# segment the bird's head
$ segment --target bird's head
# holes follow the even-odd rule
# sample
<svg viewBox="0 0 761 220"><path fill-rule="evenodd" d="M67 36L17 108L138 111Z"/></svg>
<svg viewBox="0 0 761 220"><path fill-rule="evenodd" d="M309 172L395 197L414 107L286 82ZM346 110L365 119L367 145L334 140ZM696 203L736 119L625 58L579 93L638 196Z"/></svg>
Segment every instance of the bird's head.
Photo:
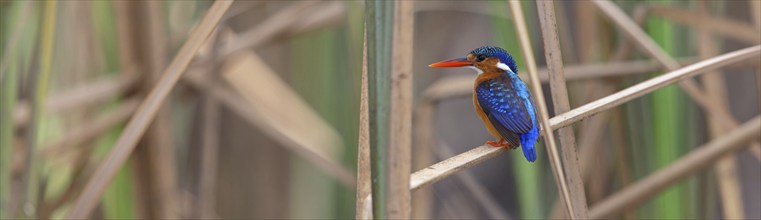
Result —
<svg viewBox="0 0 761 220"><path fill-rule="evenodd" d="M514 60L510 54L505 50L501 48L493 46L482 46L470 52L464 57L434 63L429 65L429 67L464 67L473 68L477 70L479 74L486 72L486 73L493 72L504 72L516 74L518 70Z"/></svg>

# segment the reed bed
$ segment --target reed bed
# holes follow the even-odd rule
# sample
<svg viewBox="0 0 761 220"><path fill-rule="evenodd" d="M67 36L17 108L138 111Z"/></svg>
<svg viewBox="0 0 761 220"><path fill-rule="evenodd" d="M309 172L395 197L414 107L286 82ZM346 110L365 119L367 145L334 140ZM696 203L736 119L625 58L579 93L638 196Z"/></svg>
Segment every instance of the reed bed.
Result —
<svg viewBox="0 0 761 220"><path fill-rule="evenodd" d="M0 218L57 219L259 218L392 219L493 218L497 219L710 218L743 219L761 218L758 163L761 159L761 65L761 8L758 1L652 2L612 1L484 1L452 2L420 1L245 1L219 0L211 2L177 1L0 1ZM538 162L528 164L519 153L482 144L490 139L471 110L474 74L426 68L430 62L462 55L483 44L504 47L516 58L520 76L531 88L542 129Z"/></svg>

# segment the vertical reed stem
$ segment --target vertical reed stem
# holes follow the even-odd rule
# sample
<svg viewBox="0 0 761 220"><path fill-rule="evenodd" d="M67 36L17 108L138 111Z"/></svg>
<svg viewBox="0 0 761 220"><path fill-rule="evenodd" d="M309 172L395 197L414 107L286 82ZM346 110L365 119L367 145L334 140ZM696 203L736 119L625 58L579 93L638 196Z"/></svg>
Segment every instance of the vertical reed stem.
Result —
<svg viewBox="0 0 761 220"><path fill-rule="evenodd" d="M542 130L547 148L549 152L550 160L557 185L567 209L568 215L573 219L577 219L577 213L585 213L587 210L575 210L571 203L570 193L565 178L565 174L561 164L559 155L551 127L549 121L549 117L540 80L538 76L534 55L520 2L517 0L510 0L509 3L518 36L520 40L523 54L525 60L531 88L533 91L533 96L538 108L539 119L543 129Z"/></svg>
<svg viewBox="0 0 761 220"><path fill-rule="evenodd" d="M56 30L57 1L45 1L43 13L42 28L40 35L39 71L33 78L35 82L31 88L33 90L33 104L31 108L31 119L28 133L27 134L27 144L21 183L21 191L24 195L21 199L20 207L15 207L23 209L25 217L35 218L36 210L28 210L27 207L37 207L38 190L38 182L39 174L37 171L38 167L36 160L36 154L38 142L38 133L40 130L41 118L44 111L44 104L47 96L50 73L52 71L55 34ZM17 214L16 217L22 217ZM15 212L15 210L10 211Z"/></svg>
<svg viewBox="0 0 761 220"><path fill-rule="evenodd" d="M742 191L738 180L735 154L730 154L719 160L714 168L720 194L721 202L722 212L725 219L744 219L744 215L742 197ZM706 93L711 102L728 112L728 106L730 106L726 98L726 83L723 76L717 71L713 71L704 74L701 81L704 82ZM714 39L706 29L698 29L698 49L701 59L706 59L718 55L717 46ZM711 138L718 138L725 134L730 130L724 128L715 118L707 117ZM697 5L699 11L705 14L711 14L708 10L710 2L698 2Z"/></svg>
<svg viewBox="0 0 761 220"><path fill-rule="evenodd" d="M367 49L367 28L364 31L361 85L360 97L359 120L358 156L357 175L356 207L355 218L359 220L372 219L373 208L370 200L372 191L370 145L370 136L368 104L368 70L367 66L368 62Z"/></svg>
<svg viewBox="0 0 761 220"><path fill-rule="evenodd" d="M537 5L545 48L545 52L552 98L556 115L571 110L570 105L563 68L562 54L560 49L560 45L557 28L554 5L554 1L538 1ZM572 200L567 202L571 203L573 209L577 210L572 218L577 219L587 219L587 205L583 181L581 174L576 147L576 141L572 126L558 129L558 135L562 147L564 170L567 175L565 180L570 186L569 192Z"/></svg>
<svg viewBox="0 0 761 220"><path fill-rule="evenodd" d="M409 182L411 166L410 148L411 144L412 88L412 45L412 1L367 1L367 12L368 67L371 156L373 163L372 173L373 179L373 210L375 218L410 219L410 197Z"/></svg>
<svg viewBox="0 0 761 220"><path fill-rule="evenodd" d="M411 192L409 187L411 168L412 122L413 90L412 85L413 75L412 71L413 51L413 1L401 0L395 0L392 39L392 66L390 92L390 136L388 156L389 160L389 196L387 217L394 219L409 219L411 215Z"/></svg>

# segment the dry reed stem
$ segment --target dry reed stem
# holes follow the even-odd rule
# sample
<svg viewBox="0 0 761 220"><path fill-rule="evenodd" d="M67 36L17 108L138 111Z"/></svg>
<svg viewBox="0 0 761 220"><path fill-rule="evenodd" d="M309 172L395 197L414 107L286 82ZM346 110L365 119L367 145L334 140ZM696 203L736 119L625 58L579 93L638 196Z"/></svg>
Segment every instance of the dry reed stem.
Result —
<svg viewBox="0 0 761 220"><path fill-rule="evenodd" d="M136 197L138 209L143 211L140 216L144 218L157 218L168 219L180 217L176 176L176 161L174 148L168 146L174 146L170 121L170 105L162 105L157 112L155 118L146 130L133 155L136 162L132 164L136 172L133 173L136 185ZM131 19L130 26L120 30L126 31L120 36L131 35L126 40L119 43L128 46L125 51L120 51L120 65L124 67L133 66L141 70L139 74L141 80L138 87L138 93L142 96L147 95L160 78L162 71L166 68L168 49L164 12L162 3L157 1L134 1L124 5L128 8L122 12L129 13L127 17L119 17L122 18Z"/></svg>
<svg viewBox="0 0 761 220"><path fill-rule="evenodd" d="M477 180L474 176L467 172L462 172L454 177L464 186L468 193L467 194L472 196L486 212L491 219L510 219L510 215L501 207L500 208L499 203L486 188L486 187ZM438 158L447 158L455 156L450 147L445 144L441 144L436 150Z"/></svg>
<svg viewBox="0 0 761 220"><path fill-rule="evenodd" d="M736 160L734 155L727 155L718 161L715 167L715 176L718 183L724 219L744 219L744 215L741 189L737 174ZM726 98L727 97L724 77L714 70L701 76L708 98L717 106L727 111L730 106ZM698 26L698 49L699 53L702 58L707 58L718 54L717 47L712 36L707 28L699 28L702 26ZM715 118L706 118L710 128L711 138L717 138L722 136L726 132ZM710 16L706 2L699 2L697 7L698 13L704 16Z"/></svg>
<svg viewBox="0 0 761 220"><path fill-rule="evenodd" d="M319 1L300 1L294 3L286 8L279 11L262 22L256 27L249 30L244 33L240 34L238 38L226 44L222 48L221 53L221 57L226 57L235 53L240 52L248 48L259 45L268 40L281 33L290 27L302 20L302 14L313 8L321 2Z"/></svg>
<svg viewBox="0 0 761 220"><path fill-rule="evenodd" d="M610 196L606 199L592 206L590 210L590 219L610 218L615 214L628 207L635 206L688 176L708 167L713 164L722 157L730 154L735 151L742 149L744 145L761 136L761 116L756 116L738 128L697 148L666 167L640 180L636 183Z"/></svg>
<svg viewBox="0 0 761 220"><path fill-rule="evenodd" d="M489 4L479 4L475 3L471 4L443 4L442 1L416 1L415 9L415 13L430 12L435 12L448 13L459 12L472 14L485 16L489 17L508 18L512 18L506 13L502 13L496 10L491 10Z"/></svg>
<svg viewBox="0 0 761 220"><path fill-rule="evenodd" d="M259 127L264 133L280 143L289 150L311 162L331 176L335 178L346 187L350 189L355 189L355 177L337 161L327 155L334 155L344 149L339 146L332 147L326 145L322 145L323 150L317 149L310 143L296 140L293 132L286 129L273 129L272 125L273 121L269 117L265 117L261 111L254 111L251 106L241 102L239 95L233 94L229 91L219 88L219 85L214 85L205 81L202 77L197 74L186 74L185 79L192 85L214 95L223 104L229 107L253 125ZM253 72L265 71L270 77L276 77L276 73L270 73L272 70L253 52L239 53L238 58L244 58L249 60L239 64L255 64ZM295 108L284 112L301 111L295 115L315 115L308 106L302 104L300 108ZM225 33L225 41L230 41L235 42L239 37L234 34L230 29L226 28L222 31ZM333 137L337 137L334 131L323 135L317 134L316 137L326 136ZM325 132L329 130L334 130L326 125L320 125L326 129L316 129ZM279 89L292 93L287 86L280 86ZM293 94L291 99L299 99ZM266 96L259 96L270 100L272 99ZM319 120L311 117L310 121ZM247 86L242 86L241 89L247 89ZM313 133L308 136L315 136ZM300 128L297 130L304 130Z"/></svg>
<svg viewBox="0 0 761 220"><path fill-rule="evenodd" d="M115 98L125 94L128 90L134 86L137 80L136 76L132 74L123 74L118 77L111 77L98 80L80 86L70 90L52 94L50 98L46 100L44 107L47 114L56 114L78 108L82 108L95 105ZM14 125L18 127L28 123L31 117L28 102L23 101L16 104L14 111Z"/></svg>
<svg viewBox="0 0 761 220"><path fill-rule="evenodd" d="M613 94L589 103L557 116L550 120L554 126L553 128L565 127L577 121L619 105L628 101L646 94L655 90L707 71L714 70L727 64L750 58L758 57L761 52L761 46L754 46L720 55L661 75L632 86Z"/></svg>
<svg viewBox="0 0 761 220"><path fill-rule="evenodd" d="M307 1L304 3L296 3L280 11L257 26L237 36L232 35L225 40L219 55L213 59L222 60L236 53L244 51L251 48L256 48L267 43L284 37L293 36L317 29L335 25L341 22L346 13L346 9L342 4L334 2L317 5L309 2L318 2L316 1ZM194 66L207 66L211 64L207 58L192 64ZM289 19L299 17L299 19L293 20ZM283 21L282 17L289 17ZM244 36L254 36L247 38Z"/></svg>
<svg viewBox="0 0 761 220"><path fill-rule="evenodd" d="M562 56L556 22L554 1L540 1L536 3L541 27L547 65L552 98L555 114L565 112L571 109L569 101L568 91L566 87L566 81L563 70L563 65ZM558 135L562 148L562 155L563 167L566 174L566 181L569 186L569 202L575 211L576 216L571 217L574 219L587 219L587 201L584 186L584 180L581 174L581 167L578 160L575 135L572 127L558 129Z"/></svg>
<svg viewBox="0 0 761 220"><path fill-rule="evenodd" d="M618 92L576 108L572 110L556 116L549 120L551 125L551 129L556 129L567 126L634 99L674 83L682 79L689 77L724 66L747 59L759 57L761 54L761 46L754 46L714 57L659 76L640 83ZM497 148L491 147L483 145L445 160L413 173L410 182L410 187L414 190L429 185L442 179L456 172L474 165L482 161L495 156L504 151Z"/></svg>
<svg viewBox="0 0 761 220"><path fill-rule="evenodd" d="M99 201L105 189L132 152L135 146L158 111L161 105L182 75L195 54L215 28L225 12L233 2L220 0L214 3L183 45L173 60L163 73L161 78L145 99L122 133L111 151L98 168L82 193L66 217L70 219L83 219L88 217Z"/></svg>
<svg viewBox="0 0 761 220"><path fill-rule="evenodd" d="M258 56L254 53L239 53L226 62L221 72L223 77L228 84L250 104L251 109L261 115L264 120L262 127L278 131L302 146L307 150L326 158L334 160L342 155L344 150L342 141L337 131L318 114L273 70Z"/></svg>
<svg viewBox="0 0 761 220"><path fill-rule="evenodd" d="M751 25L725 18L713 16L706 12L697 12L666 5L661 5L658 4L650 6L652 13L678 23L684 24L697 29L702 29L716 34L721 35L752 44L758 44L761 40L761 32Z"/></svg>
<svg viewBox="0 0 761 220"><path fill-rule="evenodd" d="M455 173L489 159L507 150L506 149L483 145L444 160L413 173L410 180L410 189L414 191L420 188L430 185Z"/></svg>
<svg viewBox="0 0 761 220"><path fill-rule="evenodd" d="M566 206L568 215L573 219L579 219L586 217L586 210L574 204L571 195L578 195L578 192L570 193L576 188L569 188L568 185L565 172L563 168L553 133L553 129L550 129L549 116L540 80L538 76L534 55L524 17L520 2L516 0L510 0L509 3L515 25L515 28L519 38L522 52L529 78L530 87L533 91L534 102L537 107L540 122L544 135L545 145L548 151L549 158L557 186L560 193Z"/></svg>
<svg viewBox="0 0 761 220"><path fill-rule="evenodd" d="M355 214L355 219L372 219L372 213L373 213L371 201L365 198L371 198L372 189L370 149L370 143L369 112L368 107L369 103L368 92L368 80L367 57L367 29L364 30L362 68L360 101L359 118L359 125L357 178L357 184Z"/></svg>
<svg viewBox="0 0 761 220"><path fill-rule="evenodd" d="M146 95L150 86L146 71L152 71L151 67L143 62L142 64L138 63L146 58L140 54L139 44L145 41L140 41L140 33L147 30L139 28L144 15L136 15L136 11L142 11L142 8L136 9L140 2L132 1L116 1L113 5L115 12L117 33L119 37L117 40L119 65L122 69L131 68L140 71L130 72L123 72L121 75L125 77L134 77L137 79L135 85L137 92L142 92L142 96ZM135 162L129 164L135 172L130 172L135 197L133 199L135 217L140 218L155 218L158 216L152 214L153 208L158 206L151 205L155 202L150 198L156 194L150 192L150 184L145 184L151 179L146 168L151 166L142 152L138 150L134 157Z"/></svg>
<svg viewBox="0 0 761 220"><path fill-rule="evenodd" d="M396 0L394 7L392 46L392 61L390 85L389 128L388 162L387 166L388 174L388 187L386 203L386 217L392 219L409 219L411 215L411 192L408 185L411 171L412 119L413 93L412 83L413 77L412 69L413 53L413 1Z"/></svg>
<svg viewBox="0 0 761 220"><path fill-rule="evenodd" d="M631 19L618 7L612 2L608 0L594 0L593 3L610 19L630 38L645 52L657 60L669 71L673 71L681 67L677 62L664 51ZM700 106L706 111L711 118L715 118L717 122L720 122L725 129L730 130L738 127L738 122L725 110L719 106L709 102L705 97L709 97L699 87L694 81L690 80L679 81L679 86ZM752 144L757 148L761 149L761 144L756 143Z"/></svg>
<svg viewBox="0 0 761 220"><path fill-rule="evenodd" d="M435 139L435 121L436 111L435 106L436 102L430 98L429 87L424 92L420 102L419 106L414 109L413 124L415 127L414 131L413 146L413 161L412 170L419 170L433 163L434 154L433 156L432 146L435 146L437 142ZM431 219L433 207L433 188L425 188L412 193L412 219ZM454 154L445 156L451 157Z"/></svg>
<svg viewBox="0 0 761 220"><path fill-rule="evenodd" d="M303 146L303 143L295 141L287 134L280 130L271 129L271 127L264 126L267 120L265 116L253 110L249 104L239 95L221 85L208 82L198 73L192 73L185 76L184 81L206 93L214 96L221 103L240 116L250 124L257 127L266 135L270 137L275 141L281 143L288 150L310 162L331 176L335 178L344 186L349 189L354 189L355 185L355 178L352 173L342 166L338 162L323 156L324 154L313 152L310 147Z"/></svg>
<svg viewBox="0 0 761 220"><path fill-rule="evenodd" d="M212 95L208 94L203 94L204 99L202 109L202 140L198 186L198 198L194 203L193 210L190 211L194 217L208 219L217 218L216 209L216 186L219 155L221 123L220 109L221 107L218 99ZM224 30L229 30L223 21L219 26L217 34L213 35L210 45L213 56L218 56L224 38L232 33ZM211 73L220 73L222 66L220 62L216 62L210 73L207 73L207 80L214 82L219 81L219 76Z"/></svg>
<svg viewBox="0 0 761 220"><path fill-rule="evenodd" d="M750 7L751 12L750 12L756 28L759 31L761 31L761 1L749 1ZM757 71L756 77L757 83L757 87L758 96L760 100L758 100L761 104L761 66L757 66ZM757 146L750 149L751 154L755 156L756 160L761 161L761 146ZM755 142L754 144L758 145L760 142Z"/></svg>
<svg viewBox="0 0 761 220"><path fill-rule="evenodd" d="M127 120L135 112L141 100L136 98L132 98L125 101L119 106L115 110L111 110L105 115L97 118L88 123L80 125L62 135L62 138L47 145L40 150L40 155L44 158L60 158L72 152L76 152L76 148L101 136L117 125Z"/></svg>
<svg viewBox="0 0 761 220"><path fill-rule="evenodd" d="M307 32L337 25L345 21L344 19L346 15L346 5L342 2L338 2L332 1L325 4L319 5L313 10L308 10L310 11L302 16L304 17L296 22L299 22L289 26L284 30L284 34L288 36L295 36ZM256 45L252 45L254 48Z"/></svg>
<svg viewBox="0 0 761 220"><path fill-rule="evenodd" d="M215 192L217 173L217 167L219 151L220 111L220 106L216 98L207 94L203 104L203 119L201 157L201 168L199 178L200 178L198 192L198 210L193 210L198 213L197 218L207 219L215 218L215 209L216 203Z"/></svg>

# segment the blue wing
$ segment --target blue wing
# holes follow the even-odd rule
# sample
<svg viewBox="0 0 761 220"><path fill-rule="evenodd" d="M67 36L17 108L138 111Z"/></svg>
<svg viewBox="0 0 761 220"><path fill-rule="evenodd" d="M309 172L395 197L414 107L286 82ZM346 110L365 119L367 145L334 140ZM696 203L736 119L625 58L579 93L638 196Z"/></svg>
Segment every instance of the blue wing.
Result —
<svg viewBox="0 0 761 220"><path fill-rule="evenodd" d="M529 112L526 107L523 99L512 86L507 77L501 77L483 82L477 86L476 91L478 100L481 107L497 130L508 140L517 135L527 133L534 127ZM514 146L518 146L517 143L510 143Z"/></svg>

